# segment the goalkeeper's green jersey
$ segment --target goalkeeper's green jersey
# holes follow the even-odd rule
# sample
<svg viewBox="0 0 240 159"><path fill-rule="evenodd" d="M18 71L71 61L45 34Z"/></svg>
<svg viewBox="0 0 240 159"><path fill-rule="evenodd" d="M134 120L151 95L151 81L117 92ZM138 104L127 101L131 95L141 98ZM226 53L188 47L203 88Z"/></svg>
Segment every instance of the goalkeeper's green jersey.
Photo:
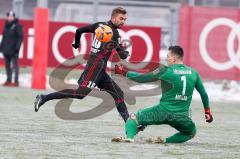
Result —
<svg viewBox="0 0 240 159"><path fill-rule="evenodd" d="M128 71L126 75L127 78L141 83L150 82L160 80L162 91L162 96L159 104L164 110L174 112L189 112L189 109L193 93L195 87L198 92L199 92L203 103L204 108L208 108L209 104L208 96L202 83L201 77L199 75L197 71L190 67L188 67L183 64L174 64L170 66L168 66L160 67L156 70L152 72L144 74L141 74L136 72Z"/></svg>

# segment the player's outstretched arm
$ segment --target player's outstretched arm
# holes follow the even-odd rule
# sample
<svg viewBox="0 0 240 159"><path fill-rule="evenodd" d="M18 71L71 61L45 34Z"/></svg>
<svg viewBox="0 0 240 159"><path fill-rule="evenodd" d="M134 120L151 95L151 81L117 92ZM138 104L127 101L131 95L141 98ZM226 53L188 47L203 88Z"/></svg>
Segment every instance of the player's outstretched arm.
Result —
<svg viewBox="0 0 240 159"><path fill-rule="evenodd" d="M75 41L72 45L72 47L74 47L76 49L80 47L80 39L82 34L85 33L93 33L95 29L96 25L96 23L94 24L85 26L77 29L75 35Z"/></svg>
<svg viewBox="0 0 240 159"><path fill-rule="evenodd" d="M115 74L119 74L125 76L129 79L135 81L139 83L143 83L156 81L159 80L157 74L155 74L152 72L144 74L141 74L137 72L129 71L125 68L122 66L115 65L115 70L114 68Z"/></svg>
<svg viewBox="0 0 240 159"><path fill-rule="evenodd" d="M208 95L204 87L201 79L198 73L197 74L197 79L195 87L196 89L199 93L201 97L201 98L204 108L206 123L207 122L209 123L213 121L213 118L209 104L209 100Z"/></svg>

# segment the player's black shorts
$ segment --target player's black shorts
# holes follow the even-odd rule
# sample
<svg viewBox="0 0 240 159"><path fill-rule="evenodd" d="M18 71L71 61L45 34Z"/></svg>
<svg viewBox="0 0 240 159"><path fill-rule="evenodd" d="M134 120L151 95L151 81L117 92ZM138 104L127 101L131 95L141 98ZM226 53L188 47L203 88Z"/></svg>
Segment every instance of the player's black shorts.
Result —
<svg viewBox="0 0 240 159"><path fill-rule="evenodd" d="M106 72L105 70L99 69L92 69L95 67L87 67L89 68L85 69L78 81L79 87L78 89L79 93L83 94L85 97L89 92L90 94L91 90L97 86L100 90L106 91L114 98L115 102L123 102L124 95L122 90L121 89L112 79Z"/></svg>
<svg viewBox="0 0 240 159"><path fill-rule="evenodd" d="M95 71L87 69L87 70L84 71L78 81L79 86L87 87L89 88L93 88L97 86L98 88L103 89L104 82L105 83L111 83L113 81L109 75L107 74L105 70L97 70Z"/></svg>

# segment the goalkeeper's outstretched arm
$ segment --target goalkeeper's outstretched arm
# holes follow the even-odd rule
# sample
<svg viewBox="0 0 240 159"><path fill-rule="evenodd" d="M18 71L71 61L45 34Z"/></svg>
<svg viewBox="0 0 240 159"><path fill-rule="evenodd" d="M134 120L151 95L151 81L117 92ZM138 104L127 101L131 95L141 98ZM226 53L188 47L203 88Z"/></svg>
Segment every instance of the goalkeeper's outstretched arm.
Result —
<svg viewBox="0 0 240 159"><path fill-rule="evenodd" d="M202 102L205 109L209 108L209 100L208 95L204 87L201 79L198 73L197 76L197 80L195 86L196 90L198 91L201 97Z"/></svg>
<svg viewBox="0 0 240 159"><path fill-rule="evenodd" d="M157 76L153 72L142 74L137 72L129 71L128 71L126 75L126 78L137 82L139 83L143 83L152 82L159 80Z"/></svg>
<svg viewBox="0 0 240 159"><path fill-rule="evenodd" d="M115 65L115 69L114 67L115 74L119 74L125 76L126 76L126 78L137 82L140 83L152 82L156 81L160 79L161 75L165 73L167 69L165 68L161 68L161 69L159 68L152 72L147 73L143 74L136 72L132 71L128 71L127 69L122 66Z"/></svg>
<svg viewBox="0 0 240 159"><path fill-rule="evenodd" d="M209 123L213 121L213 118L209 104L209 100L208 95L204 87L201 79L198 73L197 75L197 79L195 87L199 93L201 97L201 98L204 108L206 123L207 122Z"/></svg>

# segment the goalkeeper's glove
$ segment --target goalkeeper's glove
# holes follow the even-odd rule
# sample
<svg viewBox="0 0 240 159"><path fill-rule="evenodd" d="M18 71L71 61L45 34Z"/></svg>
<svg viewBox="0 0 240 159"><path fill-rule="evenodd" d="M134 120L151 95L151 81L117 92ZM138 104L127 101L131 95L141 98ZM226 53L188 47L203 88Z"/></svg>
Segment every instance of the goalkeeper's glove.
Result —
<svg viewBox="0 0 240 159"><path fill-rule="evenodd" d="M205 111L205 116L206 122L211 123L213 121L213 117L211 113L210 108L206 108L204 109Z"/></svg>
<svg viewBox="0 0 240 159"><path fill-rule="evenodd" d="M127 72L127 69L122 66L115 65L114 72L116 74L117 74L121 75L126 76Z"/></svg>
<svg viewBox="0 0 240 159"><path fill-rule="evenodd" d="M72 46L72 47L76 49L80 47L80 44L73 43Z"/></svg>

